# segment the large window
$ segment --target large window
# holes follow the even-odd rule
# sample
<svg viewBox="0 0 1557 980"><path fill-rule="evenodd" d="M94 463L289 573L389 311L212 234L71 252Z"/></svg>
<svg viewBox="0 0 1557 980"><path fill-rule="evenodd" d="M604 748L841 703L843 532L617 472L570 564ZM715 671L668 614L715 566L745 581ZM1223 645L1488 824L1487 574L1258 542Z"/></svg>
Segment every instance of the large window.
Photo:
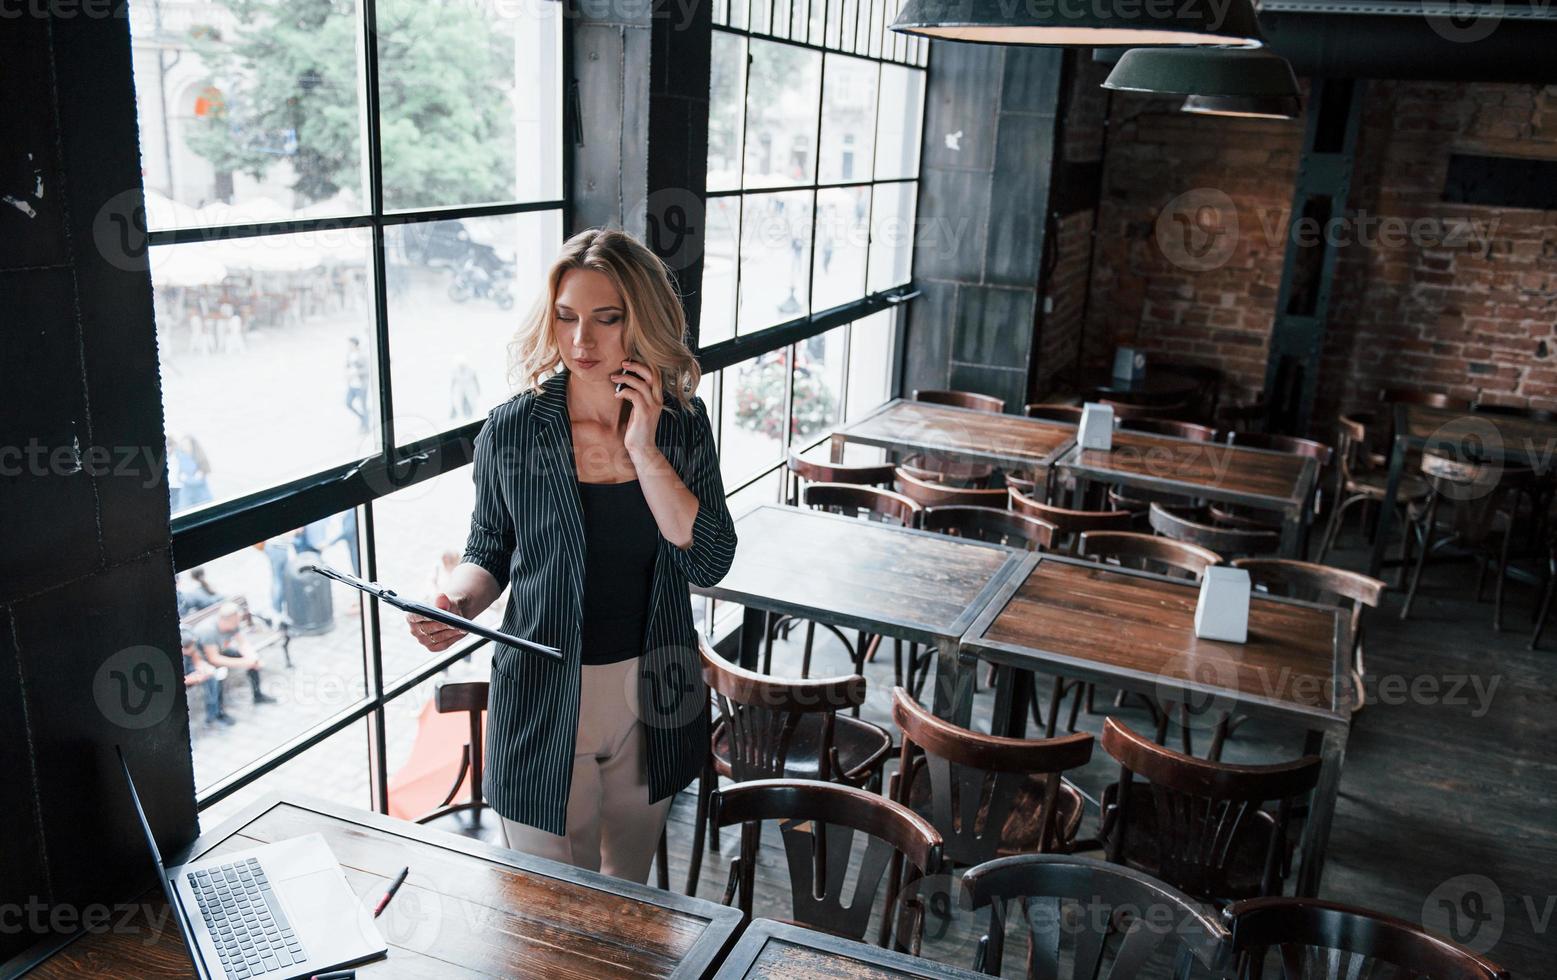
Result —
<svg viewBox="0 0 1557 980"><path fill-rule="evenodd" d="M231 807L258 788L307 784L362 805L389 806L413 733L403 715L420 712L432 678L480 672L485 650L429 653L411 640L400 614L296 567L315 559L427 596L437 591L445 560L462 552L472 503L467 442L490 408L510 394L505 368L507 343L564 236L563 39L562 4L545 1L509 6L427 4L416 0L158 0L131 6L133 53L170 482L197 792L204 806ZM298 512L328 515L296 526Z"/></svg>

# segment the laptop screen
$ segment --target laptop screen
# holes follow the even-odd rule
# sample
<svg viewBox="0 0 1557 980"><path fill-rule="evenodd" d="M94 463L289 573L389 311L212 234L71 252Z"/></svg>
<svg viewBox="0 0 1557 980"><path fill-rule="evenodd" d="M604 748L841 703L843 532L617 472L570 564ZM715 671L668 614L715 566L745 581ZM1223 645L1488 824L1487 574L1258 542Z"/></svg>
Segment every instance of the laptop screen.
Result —
<svg viewBox="0 0 1557 980"><path fill-rule="evenodd" d="M195 969L197 977L204 978L211 976L203 964L195 938L191 932L182 910L182 906L174 889L169 882L163 858L136 788L122 747L116 745L116 752L123 768L131 799L146 841L147 848L156 866L158 880L168 900L172 917L176 920L187 952Z"/></svg>

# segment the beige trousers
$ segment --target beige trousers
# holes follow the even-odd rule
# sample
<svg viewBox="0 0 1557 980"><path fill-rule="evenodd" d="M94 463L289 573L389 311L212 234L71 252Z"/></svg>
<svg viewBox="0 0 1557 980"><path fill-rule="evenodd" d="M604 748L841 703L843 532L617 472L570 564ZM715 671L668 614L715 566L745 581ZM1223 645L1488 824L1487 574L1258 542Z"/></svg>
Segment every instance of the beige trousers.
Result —
<svg viewBox="0 0 1557 980"><path fill-rule="evenodd" d="M638 711L638 672L640 657L613 664L581 667L580 710L564 836L503 818L502 824L508 848L640 883L647 879L672 798L649 803L646 732Z"/></svg>

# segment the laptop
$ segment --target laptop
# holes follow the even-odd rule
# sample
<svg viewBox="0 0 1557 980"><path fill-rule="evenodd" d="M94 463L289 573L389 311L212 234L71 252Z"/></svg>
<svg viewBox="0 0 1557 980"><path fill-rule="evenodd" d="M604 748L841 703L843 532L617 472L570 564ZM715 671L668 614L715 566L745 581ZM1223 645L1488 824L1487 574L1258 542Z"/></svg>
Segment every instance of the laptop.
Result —
<svg viewBox="0 0 1557 980"><path fill-rule="evenodd" d="M375 927L370 910L359 903L322 835L315 833L167 868L164 863L121 748L116 746L142 831L199 980L293 980L358 964L387 955L387 946Z"/></svg>

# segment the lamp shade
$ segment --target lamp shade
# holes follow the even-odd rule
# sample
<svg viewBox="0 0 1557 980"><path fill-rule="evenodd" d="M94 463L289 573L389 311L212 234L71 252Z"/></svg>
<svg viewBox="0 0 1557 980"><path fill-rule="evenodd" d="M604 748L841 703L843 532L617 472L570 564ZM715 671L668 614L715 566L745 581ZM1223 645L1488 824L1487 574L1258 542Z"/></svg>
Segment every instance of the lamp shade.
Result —
<svg viewBox="0 0 1557 980"><path fill-rule="evenodd" d="M1079 3L1062 0L907 0L890 29L940 39L987 43L1063 46L1202 45L1257 47L1263 43L1250 0L1088 0Z"/></svg>
<svg viewBox="0 0 1557 980"><path fill-rule="evenodd" d="M1298 99L1299 91L1297 81L1289 63L1279 56L1266 52L1220 47L1196 48L1135 48L1124 54L1103 84L1107 89L1151 93L1222 97L1266 97Z"/></svg>
<svg viewBox="0 0 1557 980"><path fill-rule="evenodd" d="M1227 96L1189 95L1179 111L1193 114L1251 118L1280 119L1294 119L1302 112L1302 104L1299 96Z"/></svg>

